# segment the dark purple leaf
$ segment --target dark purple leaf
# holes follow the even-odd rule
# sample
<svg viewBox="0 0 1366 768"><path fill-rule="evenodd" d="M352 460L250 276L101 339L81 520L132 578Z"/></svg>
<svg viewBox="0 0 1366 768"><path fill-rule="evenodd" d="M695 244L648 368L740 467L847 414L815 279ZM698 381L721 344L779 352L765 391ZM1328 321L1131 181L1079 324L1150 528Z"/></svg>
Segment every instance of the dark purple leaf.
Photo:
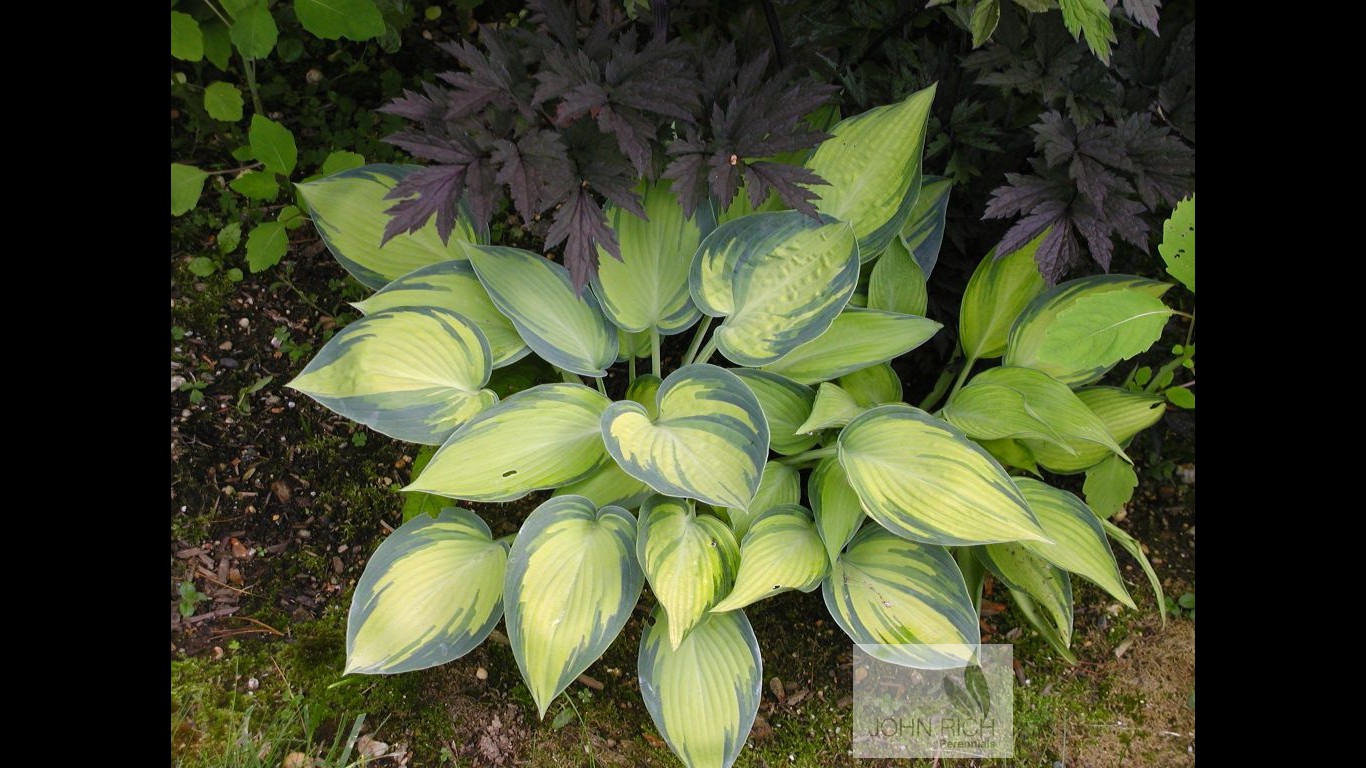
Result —
<svg viewBox="0 0 1366 768"><path fill-rule="evenodd" d="M1123 6L1126 13L1132 18L1155 34L1158 34L1159 9L1161 5L1161 0L1123 0Z"/></svg>
<svg viewBox="0 0 1366 768"><path fill-rule="evenodd" d="M600 246L617 259L621 258L619 245L602 209L586 188L580 188L571 194L570 198L556 213L552 224L547 233L546 243L549 248L564 242L564 262L570 274L576 293L581 293L591 275L596 273L598 260L596 247Z"/></svg>
<svg viewBox="0 0 1366 768"><path fill-rule="evenodd" d="M436 166L415 171L405 177L386 195L386 199L399 199L397 203L385 211L392 217L387 224L381 244L400 234L415 232L423 228L432 216L436 216L437 231L443 241L448 241L454 229L460 197L464 187L465 166Z"/></svg>
<svg viewBox="0 0 1366 768"><path fill-rule="evenodd" d="M750 200L753 207L758 207L768 195L756 197L755 189L770 189L776 192L785 205L808 216L818 219L819 213L811 202L819 196L807 187L829 183L804 167L760 161L746 164L745 181L750 193Z"/></svg>

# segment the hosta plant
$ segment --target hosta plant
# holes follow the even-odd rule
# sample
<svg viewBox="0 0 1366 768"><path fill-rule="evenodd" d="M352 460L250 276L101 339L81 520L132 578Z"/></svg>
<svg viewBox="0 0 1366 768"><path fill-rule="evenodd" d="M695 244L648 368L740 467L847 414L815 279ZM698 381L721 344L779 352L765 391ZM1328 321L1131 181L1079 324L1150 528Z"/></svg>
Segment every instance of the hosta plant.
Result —
<svg viewBox="0 0 1366 768"><path fill-rule="evenodd" d="M623 259L605 257L588 290L578 297L564 267L535 253L487 244L476 227L460 226L446 243L430 225L384 243L386 195L412 168L370 165L305 185L302 190L325 241L353 276L379 291L358 305L366 315L339 332L291 384L333 410L393 437L439 447L406 490L473 502L506 502L550 491L512 537L496 538L479 516L456 505L406 521L378 548L357 585L349 616L347 673L388 674L429 667L467 654L503 620L519 669L541 714L618 636L648 585L654 611L640 638L638 674L644 702L664 740L687 766L730 766L741 750L759 705L763 659L745 610L786 591L821 591L833 620L857 643L887 645L886 658L908 666L963 666L979 643L978 606L987 572L1008 589L1024 614L1066 655L1072 628L1072 574L1082 576L1132 607L1106 533L1142 557L1137 545L1074 496L1037 479L1039 471L1076 472L1123 454L1126 441L1162 414L1162 399L1095 385L1108 369L1152 345L1172 312L1159 301L1166 284L1123 275L1086 278L1046 290L1027 248L1001 260L985 258L967 291L959 325L966 365L945 404L908 405L889 361L920 346L942 327L921 314L942 232L948 185L919 168L932 89L838 123L805 166L831 184L819 189L818 217L784 209L736 215L706 205L690 218L666 182L641 187L645 218L608 208ZM489 388L491 371L534 353L560 370L563 380L533 386L501 399ZM664 370L660 338L692 332L675 369ZM614 381L623 396L611 400L605 376L618 363L627 363ZM968 376L979 363L1004 357L1003 364Z"/></svg>

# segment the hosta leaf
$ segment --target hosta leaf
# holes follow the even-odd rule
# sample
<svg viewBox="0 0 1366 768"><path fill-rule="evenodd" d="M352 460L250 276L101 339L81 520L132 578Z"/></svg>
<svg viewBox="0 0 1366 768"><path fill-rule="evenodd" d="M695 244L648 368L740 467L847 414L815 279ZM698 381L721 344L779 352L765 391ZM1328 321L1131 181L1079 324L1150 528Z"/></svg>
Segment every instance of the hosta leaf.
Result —
<svg viewBox="0 0 1366 768"><path fill-rule="evenodd" d="M762 694L762 660L755 635L743 611L707 615L675 649L669 643L671 631L666 613L657 606L652 617L653 623L643 631L639 652L638 673L641 695L658 732L687 768L729 768L738 757L754 721Z"/></svg>
<svg viewBox="0 0 1366 768"><path fill-rule="evenodd" d="M875 108L842 121L829 129L833 136L822 143L807 161L806 167L827 181L830 186L814 188L821 197L814 203L819 211L852 225L865 261L875 257L901 229L915 204L921 185L921 163L928 117L935 92L933 85L909 96L900 103Z"/></svg>
<svg viewBox="0 0 1366 768"><path fill-rule="evenodd" d="M389 284L366 300L352 303L356 308L367 315L399 307L439 307L461 314L476 325L489 343L493 368L505 367L531 353L510 320L496 309L468 261L452 260L421 267Z"/></svg>
<svg viewBox="0 0 1366 768"><path fill-rule="evenodd" d="M1069 445L1079 442L1098 445L1126 459L1125 455L1100 418L1068 387L1045 374L1031 369L1005 366L986 370L975 377L948 402L942 416L973 439L1037 438L1052 443L1066 451L1075 451Z"/></svg>
<svg viewBox="0 0 1366 768"><path fill-rule="evenodd" d="M865 408L888 403L900 402L904 396L900 377L889 363L881 363L840 376L837 383L851 396L858 405Z"/></svg>
<svg viewBox="0 0 1366 768"><path fill-rule="evenodd" d="M586 497L598 506L618 506L628 509L637 508L654 493L647 485L625 473L614 461L608 461L593 473L582 479L556 489L553 496L577 495Z"/></svg>
<svg viewBox="0 0 1366 768"><path fill-rule="evenodd" d="M609 647L625 624L640 595L644 579L635 559L636 521L627 510L610 506L599 509L583 496L561 496L545 501L528 516L512 545L504 585L504 601L508 639L523 678L543 718L552 700Z"/></svg>
<svg viewBox="0 0 1366 768"><path fill-rule="evenodd" d="M868 308L883 310L909 315L924 316L928 302L928 296L925 273L899 239L894 239L875 263L870 275L868 287Z"/></svg>
<svg viewBox="0 0 1366 768"><path fill-rule="evenodd" d="M1148 349L1159 337L1172 311L1158 299L1171 285L1126 275L1097 275L1064 282L1036 297L1016 319L1010 331L1003 364L1040 370L1069 386L1080 386L1095 381L1116 364Z"/></svg>
<svg viewBox="0 0 1366 768"><path fill-rule="evenodd" d="M1138 478L1133 466L1112 455L1087 470L1083 490L1087 504L1097 515L1108 518L1114 516L1132 498L1133 492L1138 484Z"/></svg>
<svg viewBox="0 0 1366 768"><path fill-rule="evenodd" d="M837 427L842 427L864 410L847 391L832 383L824 382L819 385L816 397L807 420L797 428L797 433L815 433L820 430Z"/></svg>
<svg viewBox="0 0 1366 768"><path fill-rule="evenodd" d="M1158 249L1166 265L1167 272L1177 279L1193 293L1195 293L1195 196L1193 195L1178 204L1169 219L1164 223L1163 240Z"/></svg>
<svg viewBox="0 0 1366 768"><path fill-rule="evenodd" d="M838 557L821 589L830 615L852 640L883 661L917 668L948 668L962 666L972 658L980 641L979 621L958 566L944 547L913 542L896 536L877 525L867 525L849 543L846 551Z"/></svg>
<svg viewBox="0 0 1366 768"><path fill-rule="evenodd" d="M738 365L755 367L769 363L824 332L849 300L858 279L858 255L853 233L848 225L834 220L816 221L794 211L754 214L720 226L702 241L690 271L690 291L698 307L708 315L726 317L713 336L722 355Z"/></svg>
<svg viewBox="0 0 1366 768"><path fill-rule="evenodd" d="M372 164L297 185L299 193L308 206L312 220L331 253L350 274L367 287L378 289L420 267L464 257L458 242L477 242L481 236L476 233L467 207L461 204L449 245L442 242L434 222L411 234L401 234L383 243L384 229L390 218L385 211L391 203L384 198L401 180L420 167L410 165Z"/></svg>
<svg viewBox="0 0 1366 768"><path fill-rule="evenodd" d="M815 444L817 437L796 430L809 415L815 399L815 392L809 387L782 376L764 371L749 369L735 369L735 373L754 393L760 404L769 426L771 450L782 455L793 455L809 449Z"/></svg>
<svg viewBox="0 0 1366 768"><path fill-rule="evenodd" d="M430 308L408 308L379 312L352 323L334 336L289 386L310 396L325 407L397 439L432 445L441 444L455 429L497 402L497 395L486 388L491 371L489 347L483 336L469 320L446 309Z"/></svg>
<svg viewBox="0 0 1366 768"><path fill-rule="evenodd" d="M1165 411L1165 400L1160 396L1122 390L1110 387L1088 387L1077 391L1077 396L1100 420L1118 443L1123 444L1140 431L1157 422ZM1103 461L1112 454L1111 449L1093 442L1064 435L1062 445L1027 438L1021 442L1040 465L1054 472L1065 474L1081 472Z"/></svg>
<svg viewBox="0 0 1366 768"><path fill-rule="evenodd" d="M1071 582L1068 573L1032 552L1022 544L1011 542L977 547L973 550L979 560L995 577L1012 590L1025 593L1045 610L1066 646L1070 646L1073 626L1073 608Z"/></svg>
<svg viewBox="0 0 1366 768"><path fill-rule="evenodd" d="M924 175L915 204L900 232L900 240L914 258L926 280L931 276L936 265L944 234L948 202L953 182L946 178ZM922 310L911 314L923 314Z"/></svg>
<svg viewBox="0 0 1366 768"><path fill-rule="evenodd" d="M1141 544L1126 532L1107 520L1100 520L1102 527L1109 536L1139 562L1147 577L1154 593L1164 627L1166 622L1166 612L1163 608L1165 604L1162 584L1146 555Z"/></svg>
<svg viewBox="0 0 1366 768"><path fill-rule="evenodd" d="M753 393L735 374L713 365L697 364L682 367L667 377L657 395L658 418L652 419L644 406L630 401L614 402L601 416L601 434L608 451L624 471L663 494L696 499L721 507L747 507L757 491L768 452L769 429L761 407Z"/></svg>
<svg viewBox="0 0 1366 768"><path fill-rule="evenodd" d="M557 367L586 376L601 377L616 360L618 349L616 329L609 323L591 293L577 296L566 268L526 250L496 246L465 245L465 252L496 308L511 320L524 341L536 354Z"/></svg>
<svg viewBox="0 0 1366 768"><path fill-rule="evenodd" d="M753 521L761 514L777 506L796 504L801 500L801 485L798 470L776 461L770 461L765 464L760 484L753 500L745 508L733 507L724 509L737 540L742 539L748 531Z"/></svg>
<svg viewBox="0 0 1366 768"><path fill-rule="evenodd" d="M618 352L617 362L625 362L633 358L649 358L652 350L650 334L646 332L633 333L617 329L619 347Z"/></svg>
<svg viewBox="0 0 1366 768"><path fill-rule="evenodd" d="M436 517L417 515L394 531L372 555L355 589L348 618L346 673L391 674L437 666L462 656L483 642L503 615L502 589L507 557L507 546L493 540L488 526L471 511L448 507Z"/></svg>
<svg viewBox="0 0 1366 768"><path fill-rule="evenodd" d="M688 501L655 495L641 508L636 555L652 590L669 617L669 641L671 649L677 649L687 634L704 619L709 609L730 592L739 563L740 552L734 536L724 522L712 515L697 515Z"/></svg>
<svg viewBox="0 0 1366 768"><path fill-rule="evenodd" d="M799 505L789 504L769 509L754 520L740 545L740 563L733 590L710 610L715 613L737 610L764 598L794 589L807 592L816 588L828 572L829 566L824 547L816 530L809 511Z"/></svg>
<svg viewBox="0 0 1366 768"><path fill-rule="evenodd" d="M662 379L652 374L645 374L639 376L629 384L625 394L625 399L638 403L645 407L647 415L653 419L658 417L658 392L663 383Z"/></svg>
<svg viewBox="0 0 1366 768"><path fill-rule="evenodd" d="M688 291L688 274L701 237L698 218L688 219L666 181L646 189L643 202L648 221L617 206L609 206L605 212L610 225L616 233L622 260L617 260L599 246L598 270L592 280L593 288L607 317L619 328L635 333L656 328L662 336L676 334L693 325L701 317Z"/></svg>
<svg viewBox="0 0 1366 768"><path fill-rule="evenodd" d="M1033 257L1046 233L1040 235L1023 247L998 260L993 250L980 262L970 279L964 293L959 320L960 342L967 358L971 360L993 359L1004 354L1010 329L1015 320L1030 302L1044 290L1045 284Z"/></svg>
<svg viewBox="0 0 1366 768"><path fill-rule="evenodd" d="M1026 502L1005 471L990 455L949 424L906 404L891 404L871 409L850 422L839 435L839 457L849 482L858 495L867 514L889 530L908 539L950 545L1046 538Z"/></svg>
<svg viewBox="0 0 1366 768"><path fill-rule="evenodd" d="M1016 482L1052 543L1032 541L1024 542L1025 547L1058 567L1089 579L1128 607L1136 607L1123 582L1113 551L1096 515L1075 495L1030 478L1016 478Z"/></svg>
<svg viewBox="0 0 1366 768"><path fill-rule="evenodd" d="M918 347L930 338L943 326L939 323L922 317L870 309L848 308L839 315L827 331L813 340L803 344L777 360L765 366L765 370L781 374L802 383L810 384L835 378L890 360Z"/></svg>
<svg viewBox="0 0 1366 768"><path fill-rule="evenodd" d="M600 421L610 401L595 390L577 384L559 383L536 386L518 393L475 418L451 435L421 474L404 490L428 492L453 498L480 501L513 501L535 490L558 487L588 477L608 460L601 438Z"/></svg>
<svg viewBox="0 0 1366 768"><path fill-rule="evenodd" d="M857 532L865 517L858 497L848 482L843 469L835 457L827 457L820 461L810 475L807 488L817 530L825 547L829 559L832 563L836 561L841 551Z"/></svg>

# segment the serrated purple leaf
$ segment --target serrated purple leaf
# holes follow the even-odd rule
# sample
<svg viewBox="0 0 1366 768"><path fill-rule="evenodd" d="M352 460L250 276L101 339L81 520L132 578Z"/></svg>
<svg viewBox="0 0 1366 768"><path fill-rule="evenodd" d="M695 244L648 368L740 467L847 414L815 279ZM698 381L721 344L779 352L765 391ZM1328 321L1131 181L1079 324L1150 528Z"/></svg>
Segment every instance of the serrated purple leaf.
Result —
<svg viewBox="0 0 1366 768"><path fill-rule="evenodd" d="M749 190L751 205L756 208L767 198L770 189L776 193L786 206L813 218L819 218L819 213L811 202L819 197L809 186L829 185L824 179L804 167L761 161L746 164L745 182ZM756 195L755 189L762 191Z"/></svg>
<svg viewBox="0 0 1366 768"><path fill-rule="evenodd" d="M1158 34L1159 10L1162 0L1123 0L1123 6L1126 13L1137 22L1141 24L1155 34Z"/></svg>
<svg viewBox="0 0 1366 768"><path fill-rule="evenodd" d="M586 189L580 188L573 193L568 200L556 213L546 237L546 243L550 248L564 242L564 260L576 293L580 294L592 275L596 273L598 259L596 246L600 246L615 258L621 259L619 244L601 208Z"/></svg>
<svg viewBox="0 0 1366 768"><path fill-rule="evenodd" d="M435 215L437 231L443 242L448 242L457 217L460 197L464 190L466 170L464 166L436 166L415 171L402 178L384 198L400 200L385 211L391 216L386 225L381 245L399 234L415 232L423 228L430 219Z"/></svg>

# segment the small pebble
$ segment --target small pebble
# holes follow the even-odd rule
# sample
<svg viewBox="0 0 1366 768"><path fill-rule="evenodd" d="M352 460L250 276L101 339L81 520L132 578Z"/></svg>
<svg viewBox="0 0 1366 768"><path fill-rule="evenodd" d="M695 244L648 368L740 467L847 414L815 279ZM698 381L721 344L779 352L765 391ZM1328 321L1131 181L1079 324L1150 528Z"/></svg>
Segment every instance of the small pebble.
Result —
<svg viewBox="0 0 1366 768"><path fill-rule="evenodd" d="M478 667L475 674L476 678L481 681L487 680L488 676L488 671L482 667Z"/></svg>
<svg viewBox="0 0 1366 768"><path fill-rule="evenodd" d="M250 326L250 320L245 317L238 319L238 327L245 329Z"/></svg>
<svg viewBox="0 0 1366 768"><path fill-rule="evenodd" d="M219 366L226 369L235 369L239 366L239 362L235 359L230 357L224 357L219 360Z"/></svg>
<svg viewBox="0 0 1366 768"><path fill-rule="evenodd" d="M246 686L249 691L256 691L259 687L259 680L251 676L246 682Z"/></svg>

